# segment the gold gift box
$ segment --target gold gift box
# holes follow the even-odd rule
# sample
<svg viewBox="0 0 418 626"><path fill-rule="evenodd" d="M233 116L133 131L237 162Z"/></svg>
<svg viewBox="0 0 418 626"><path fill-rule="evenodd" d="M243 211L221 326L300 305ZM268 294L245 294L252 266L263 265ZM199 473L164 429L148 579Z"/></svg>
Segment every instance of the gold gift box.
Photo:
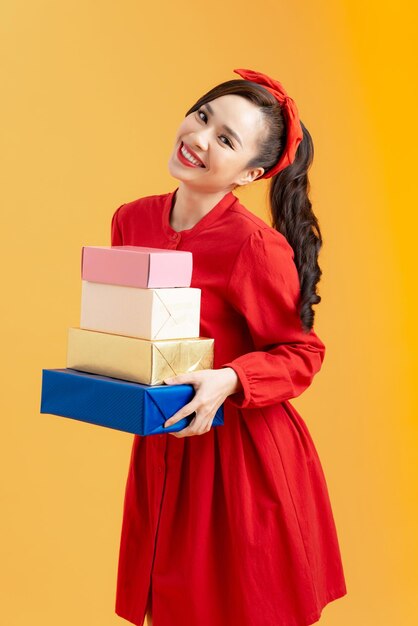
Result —
<svg viewBox="0 0 418 626"><path fill-rule="evenodd" d="M214 348L214 339L201 337L193 338L183 338L160 340L151 340L72 327L68 331L67 356L67 368L79 370L87 372L150 385L162 384L165 378L201 369L209 369L213 368Z"/></svg>

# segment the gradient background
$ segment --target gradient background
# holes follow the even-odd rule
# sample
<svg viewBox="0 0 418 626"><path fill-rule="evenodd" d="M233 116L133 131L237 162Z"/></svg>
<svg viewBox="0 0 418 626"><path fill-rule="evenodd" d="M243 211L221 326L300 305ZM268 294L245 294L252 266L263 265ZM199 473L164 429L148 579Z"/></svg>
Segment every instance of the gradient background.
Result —
<svg viewBox="0 0 418 626"><path fill-rule="evenodd" d="M81 284L80 263L81 245L110 245L110 218L119 205L145 195L169 192L178 185L166 169L177 129L187 109L207 90L221 81L239 77L231 70L242 67L262 71L280 80L297 103L302 120L311 132L315 146L311 198L323 232L321 303L317 309L314 327L327 346L327 357L312 387L292 402L303 416L316 443L327 479L345 566L348 595L323 609L323 626L407 626L417 623L417 492L416 319L417 145L416 34L413 2L308 1L278 2L154 2L73 0L69 2L5 0L0 9L1 58L2 182L1 234L2 274L2 391L0 556L1 624L9 626L106 626L127 623L113 613L124 487L133 435L39 413L41 368L65 367L67 328L79 324ZM236 194L248 208L267 220L267 181L260 181Z"/></svg>

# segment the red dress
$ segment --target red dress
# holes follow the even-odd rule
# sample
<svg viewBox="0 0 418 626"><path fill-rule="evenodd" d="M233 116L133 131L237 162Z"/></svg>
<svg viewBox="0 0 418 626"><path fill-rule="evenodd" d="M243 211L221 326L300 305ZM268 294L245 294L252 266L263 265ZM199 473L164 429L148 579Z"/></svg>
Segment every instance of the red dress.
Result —
<svg viewBox="0 0 418 626"><path fill-rule="evenodd" d="M338 541L325 477L308 428L289 400L304 392L321 366L326 348L314 331L303 334L296 307L300 286L292 248L284 236L246 209L231 191L192 228L177 233L170 227L170 213L176 191L141 198L118 207L112 219L112 245L135 245L192 251L193 255L192 287L201 288L201 317L200 336L215 338L214 369L229 365L237 372L244 390L228 397L224 405L224 424L202 435L179 438L170 435L134 436L125 494L116 591L116 614L139 626L144 622L149 594L152 601L153 626L307 626L319 620L323 606L347 593Z"/></svg>

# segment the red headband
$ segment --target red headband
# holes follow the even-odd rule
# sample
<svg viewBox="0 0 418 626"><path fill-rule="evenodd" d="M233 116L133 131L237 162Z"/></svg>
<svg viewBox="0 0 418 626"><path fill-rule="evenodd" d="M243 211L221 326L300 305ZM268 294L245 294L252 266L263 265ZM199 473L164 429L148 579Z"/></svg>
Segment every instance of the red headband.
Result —
<svg viewBox="0 0 418 626"><path fill-rule="evenodd" d="M247 69L235 69L234 72L240 75L245 79L257 83L261 85L274 95L280 104L286 120L287 136L287 142L281 157L274 167L259 178L270 178L292 163L295 157L296 151L299 144L303 138L303 134L299 119L298 111L295 102L286 92L281 83L261 73Z"/></svg>

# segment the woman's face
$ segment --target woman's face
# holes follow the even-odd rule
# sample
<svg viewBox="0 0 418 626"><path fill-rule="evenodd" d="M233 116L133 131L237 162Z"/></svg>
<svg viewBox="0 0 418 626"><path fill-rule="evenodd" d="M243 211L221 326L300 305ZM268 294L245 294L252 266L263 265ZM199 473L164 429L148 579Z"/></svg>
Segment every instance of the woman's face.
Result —
<svg viewBox="0 0 418 626"><path fill-rule="evenodd" d="M265 132L261 113L257 106L243 97L235 95L225 95L203 105L184 119L178 130L173 151L170 157L168 165L171 175L196 190L204 192L230 191L238 185L247 184L264 173L263 167L245 168L248 161L256 155L261 132ZM190 162L190 155L199 162ZM189 154L182 154L183 147Z"/></svg>

